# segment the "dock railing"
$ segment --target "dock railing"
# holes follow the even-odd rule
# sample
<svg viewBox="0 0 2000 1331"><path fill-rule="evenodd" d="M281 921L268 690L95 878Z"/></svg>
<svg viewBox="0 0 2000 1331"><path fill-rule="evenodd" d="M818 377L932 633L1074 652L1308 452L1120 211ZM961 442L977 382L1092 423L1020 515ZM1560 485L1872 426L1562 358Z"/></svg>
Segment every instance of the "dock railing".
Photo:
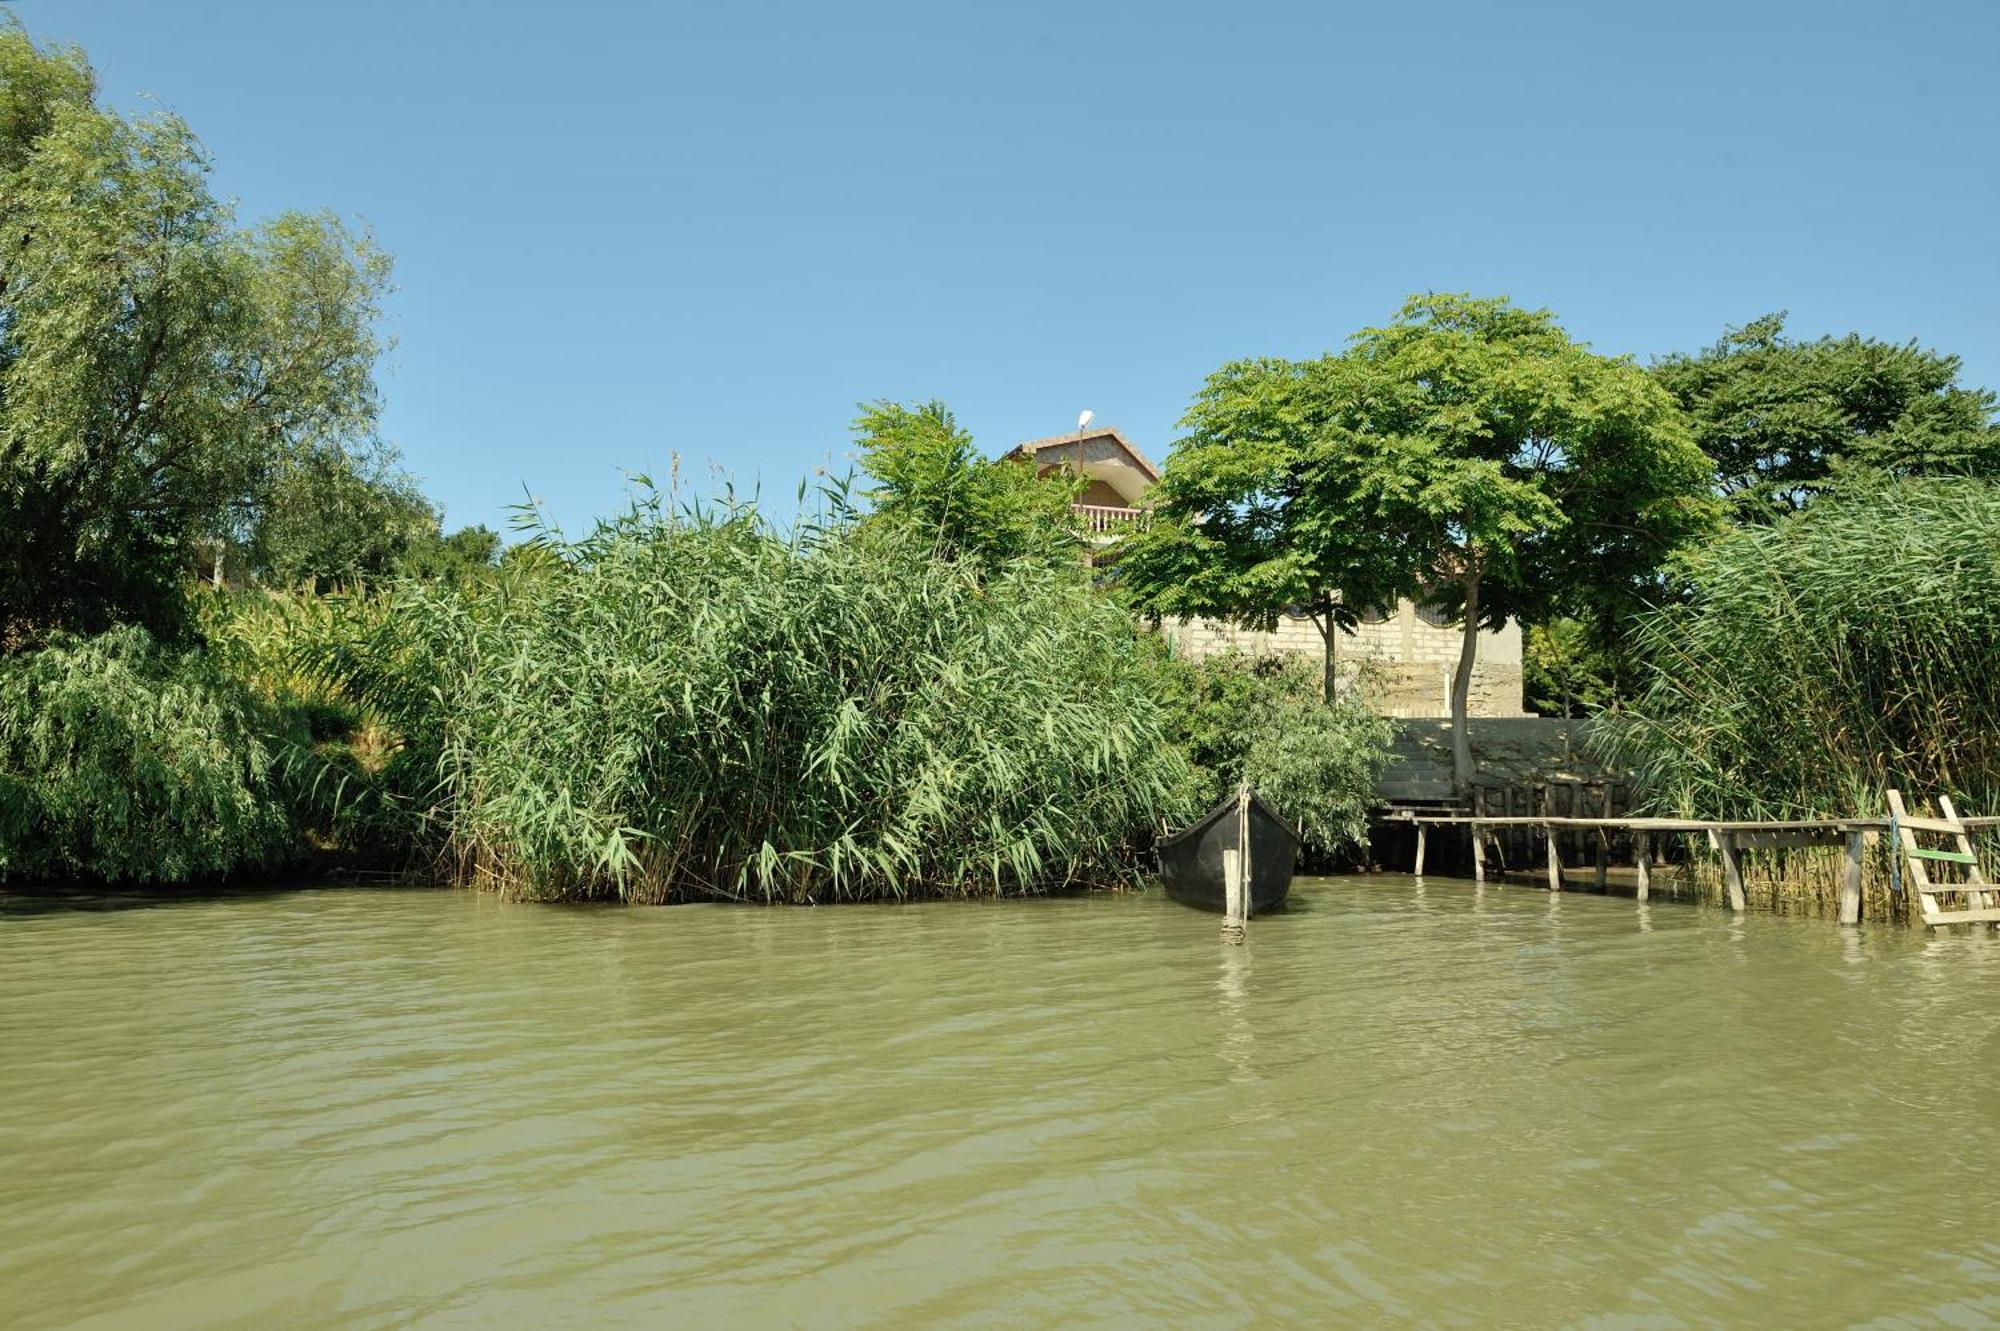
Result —
<svg viewBox="0 0 2000 1331"><path fill-rule="evenodd" d="M1488 839L1498 829L1520 828L1540 832L1545 843L1548 890L1563 892L1567 872L1561 861L1558 833L1572 831L1595 833L1594 876L1599 890L1606 885L1610 835L1620 833L1631 837L1638 901L1648 900L1659 841L1672 836L1702 836L1719 855L1728 905L1737 913L1747 909L1742 857L1745 853L1806 847L1841 848L1845 858L1839 898L1839 920L1848 924L1860 923L1864 867L1868 846L1883 837L1899 838L1904 830L1892 816L1790 821L1723 821L1649 817L1604 818L1542 815L1492 815L1391 810L1380 821L1413 824L1416 832L1415 876L1423 875L1429 830L1443 826L1469 828L1475 882L1486 882ZM1967 834L2000 826L2000 817L1963 817L1951 821ZM2000 908L1974 921L1959 913L1934 923L2000 921ZM1892 843L1889 854L1897 868L1905 848ZM1934 912L1927 902L1919 909L1926 918Z"/></svg>

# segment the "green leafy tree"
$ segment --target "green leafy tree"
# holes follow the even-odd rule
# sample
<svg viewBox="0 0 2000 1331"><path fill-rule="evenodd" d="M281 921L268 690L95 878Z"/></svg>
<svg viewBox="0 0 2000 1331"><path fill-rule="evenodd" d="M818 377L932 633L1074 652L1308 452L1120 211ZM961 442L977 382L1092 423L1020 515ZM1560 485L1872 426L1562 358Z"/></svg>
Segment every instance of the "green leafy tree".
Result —
<svg viewBox="0 0 2000 1331"><path fill-rule="evenodd" d="M328 215L287 214L254 231L242 231L208 188L206 156L186 124L169 115L130 120L95 104L91 72L79 51L38 48L17 22L0 22L0 566L0 649L22 646L60 627L89 631L127 620L174 632L186 623L177 581L201 543L221 536L279 459L371 439L376 417L374 324L388 259Z"/></svg>
<svg viewBox="0 0 2000 1331"><path fill-rule="evenodd" d="M1170 458L1162 488L1164 521L1135 544L1126 566L1144 603L1181 614L1208 605L1266 606L1316 586L1322 615L1402 596L1442 605L1459 616L1464 636L1451 687L1455 780L1464 789L1473 776L1466 716L1479 632L1513 619L1535 622L1579 606L1603 611L1644 598L1666 553L1712 520L1707 464L1666 391L1630 361L1599 356L1567 337L1550 312L1519 309L1505 300L1436 294L1412 298L1386 326L1362 331L1346 352L1300 363L1264 361L1229 367L1212 379L1191 416L1194 448Z"/></svg>
<svg viewBox="0 0 2000 1331"><path fill-rule="evenodd" d="M250 515L245 547L253 573L263 581L321 591L402 571L408 561L443 544L437 512L417 489L414 479L394 467L389 455L357 456L336 448L318 448L282 456L268 472Z"/></svg>
<svg viewBox="0 0 2000 1331"><path fill-rule="evenodd" d="M1138 608L1155 616L1219 619L1268 632L1286 610L1305 610L1323 642L1322 694L1330 704L1337 695L1338 634L1353 631L1361 609L1391 601L1417 570L1410 553L1383 527L1361 520L1371 502L1348 469L1328 470L1326 446L1339 433L1350 399L1332 358L1304 363L1262 358L1229 364L1210 377L1181 423L1189 433L1178 442L1153 493L1151 522L1119 544L1116 575Z"/></svg>
<svg viewBox="0 0 2000 1331"><path fill-rule="evenodd" d="M940 557L996 569L1016 561L1082 567L1086 543L1071 506L1081 489L1080 477L1038 477L1033 468L1011 461L986 459L942 402L910 406L883 401L867 405L854 425L863 468L876 484L868 491L876 519L926 533Z"/></svg>
<svg viewBox="0 0 2000 1331"><path fill-rule="evenodd" d="M1852 468L1898 475L2000 474L2000 435L1993 392L1959 386L1960 360L1911 343L1895 344L1853 334L1801 342L1784 336L1785 315L1778 312L1726 331L1718 342L1697 355L1670 355L1652 369L1686 411L1698 442L1714 463L1716 487L1743 520L1766 521L1796 510Z"/></svg>
<svg viewBox="0 0 2000 1331"><path fill-rule="evenodd" d="M1571 718L1608 705L1616 691L1616 661L1587 623L1572 617L1559 617L1545 624L1532 625L1526 633L1524 660L1527 701L1543 714Z"/></svg>
<svg viewBox="0 0 2000 1331"><path fill-rule="evenodd" d="M414 543L404 554L398 570L407 576L435 581L463 581L500 566L503 538L492 529L481 524L463 527L447 535L435 535Z"/></svg>

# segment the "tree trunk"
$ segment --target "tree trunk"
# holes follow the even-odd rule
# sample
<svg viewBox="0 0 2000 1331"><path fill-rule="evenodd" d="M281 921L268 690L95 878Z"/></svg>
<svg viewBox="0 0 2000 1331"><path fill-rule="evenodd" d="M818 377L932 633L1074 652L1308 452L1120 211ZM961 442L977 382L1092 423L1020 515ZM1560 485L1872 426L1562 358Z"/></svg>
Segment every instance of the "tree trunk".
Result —
<svg viewBox="0 0 2000 1331"><path fill-rule="evenodd" d="M1330 604L1312 615L1312 620L1322 635L1324 648L1323 659L1323 700L1330 707L1337 699L1337 655L1336 636L1337 630Z"/></svg>
<svg viewBox="0 0 2000 1331"><path fill-rule="evenodd" d="M1472 674L1476 661L1479 618L1480 574L1476 566L1464 576L1464 612L1460 655L1452 680L1450 701L1453 743L1453 792L1462 799L1469 794L1475 773L1468 726L1469 691Z"/></svg>

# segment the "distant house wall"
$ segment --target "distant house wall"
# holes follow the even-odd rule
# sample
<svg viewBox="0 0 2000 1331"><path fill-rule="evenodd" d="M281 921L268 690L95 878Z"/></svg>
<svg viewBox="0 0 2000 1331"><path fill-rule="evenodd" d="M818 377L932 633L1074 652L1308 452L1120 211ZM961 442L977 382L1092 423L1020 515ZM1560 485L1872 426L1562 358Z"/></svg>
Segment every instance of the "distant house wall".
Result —
<svg viewBox="0 0 2000 1331"><path fill-rule="evenodd" d="M1106 480L1092 477L1077 501L1083 505L1099 507L1133 507L1129 500Z"/></svg>
<svg viewBox="0 0 2000 1331"><path fill-rule="evenodd" d="M1461 635L1456 625L1432 623L1433 618L1406 600L1386 614L1373 614L1351 634L1342 633L1336 648L1344 676L1364 672L1376 706L1390 716L1415 718L1449 716L1450 679L1460 651ZM1101 427L1097 431L1025 442L1006 456L1032 461L1039 476L1066 470L1083 475L1088 481L1079 503L1088 508L1143 508L1157 474L1140 453L1115 430ZM1284 616L1268 634L1206 620L1180 621L1163 626L1174 653L1196 660L1233 651L1254 655L1298 655L1319 663L1325 648L1310 619ZM1481 634L1469 700L1469 715L1494 718L1523 716L1522 642L1519 627L1510 623L1499 630ZM1109 542L1116 534L1117 523L1090 526L1096 541Z"/></svg>
<svg viewBox="0 0 2000 1331"><path fill-rule="evenodd" d="M1438 717L1450 714L1449 689L1461 646L1461 631L1456 624L1433 624L1412 602L1402 601L1393 612L1338 636L1335 653L1345 678L1364 662L1372 699L1385 714L1400 717ZM1162 628L1175 654L1199 660L1235 651L1250 655L1299 656L1318 664L1325 648L1319 631L1308 618L1283 616L1269 633L1207 620L1173 621ZM1481 632L1468 702L1468 715L1479 717L1517 717L1526 715L1523 706L1522 641L1519 626L1509 621L1501 630Z"/></svg>

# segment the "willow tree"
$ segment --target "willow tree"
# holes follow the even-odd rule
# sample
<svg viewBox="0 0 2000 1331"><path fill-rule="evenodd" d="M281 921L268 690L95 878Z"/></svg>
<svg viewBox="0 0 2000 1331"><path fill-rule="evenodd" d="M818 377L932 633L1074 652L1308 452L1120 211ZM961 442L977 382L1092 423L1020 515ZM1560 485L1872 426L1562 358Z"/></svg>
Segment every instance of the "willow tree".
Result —
<svg viewBox="0 0 2000 1331"><path fill-rule="evenodd" d="M1278 606L1303 592L1328 637L1350 608L1406 595L1456 614L1464 632L1451 686L1455 783L1462 792L1474 775L1466 719L1480 633L1513 619L1536 622L1563 611L1611 610L1643 599L1664 556L1715 518L1707 464L1672 399L1650 375L1626 359L1600 356L1568 337L1550 312L1519 309L1506 300L1435 294L1412 298L1388 324L1359 333L1345 352L1303 362L1262 361L1227 367L1210 381L1189 417L1191 439L1170 458L1162 486L1163 528L1135 547L1128 569L1143 602L1165 609L1181 606Z"/></svg>
<svg viewBox="0 0 2000 1331"><path fill-rule="evenodd" d="M95 631L120 621L171 629L180 622L179 578L202 550L243 527L279 459L374 446L374 325L388 261L328 216L291 214L246 231L208 188L206 156L188 126L170 115L131 120L96 103L92 73L79 51L38 48L17 23L0 19L0 651L57 629Z"/></svg>

